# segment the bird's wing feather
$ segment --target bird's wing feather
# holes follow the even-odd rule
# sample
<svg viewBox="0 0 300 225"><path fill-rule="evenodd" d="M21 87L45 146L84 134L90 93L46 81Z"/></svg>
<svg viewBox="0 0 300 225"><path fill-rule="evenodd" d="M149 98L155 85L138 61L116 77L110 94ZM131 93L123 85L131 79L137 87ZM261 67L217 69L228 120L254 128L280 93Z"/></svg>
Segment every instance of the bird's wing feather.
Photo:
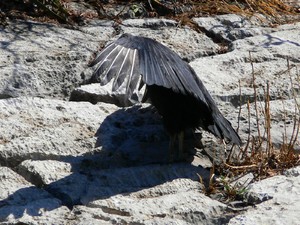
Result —
<svg viewBox="0 0 300 225"><path fill-rule="evenodd" d="M137 89L140 78L142 75L142 82L147 85L156 85L168 88L172 88L173 91L185 94L191 94L200 100L209 105L208 103L210 96L201 81L196 74L194 70L190 67L188 63L182 60L179 55L167 47L152 39L137 36L133 36L129 34L124 34L117 40L111 43L100 52L91 65L92 66L99 63L92 78L95 79L103 85L107 83L113 78L115 79L113 85L113 90L117 90L125 81L126 85L126 95L130 98L131 94Z"/></svg>
<svg viewBox="0 0 300 225"><path fill-rule="evenodd" d="M97 55L95 59L90 65L91 66L97 65L91 80L94 82L98 82L102 85L104 85L111 81L114 77L112 88L113 92L114 91L118 90L123 84L126 89L126 98L131 99L133 93L134 93L138 86L141 74L139 70L139 60L136 47L132 47L132 41L125 38L121 38L111 43L107 46Z"/></svg>
<svg viewBox="0 0 300 225"><path fill-rule="evenodd" d="M167 47L152 39L124 34L117 40L111 43L100 52L90 66L97 65L92 80L99 82L103 85L109 82L114 78L113 85L113 91L118 90L121 86L125 86L127 99L134 100L132 95L137 94L139 101L141 98L139 92L143 85L155 85L170 88L175 92L179 93L192 95L207 106L211 113L214 123L207 129L220 138L229 138L233 143L240 144L241 140L231 126L230 122L225 119L220 112L209 93L191 66L186 62L181 59L179 55Z"/></svg>
<svg viewBox="0 0 300 225"><path fill-rule="evenodd" d="M174 68L175 62L171 56L169 54L169 49L165 49L158 45L154 44L153 46L155 54L156 54L155 57L157 60L158 67L160 68L160 76L157 76L159 80L156 82L161 84L161 86L168 88L173 88L174 91L179 92L180 89L184 89L176 73L177 73L176 69Z"/></svg>
<svg viewBox="0 0 300 225"><path fill-rule="evenodd" d="M179 55L167 47L154 40L146 38L136 37L137 41L135 42L140 43L139 56L139 62L141 74L142 74L144 83L148 85L154 85L162 86L168 88L172 88L173 91L182 93L183 94L189 94L193 95L200 100L207 103L206 98L204 94L208 93L205 88L201 81L196 74L194 70L190 67L188 63L182 60ZM203 92L202 87L206 90Z"/></svg>

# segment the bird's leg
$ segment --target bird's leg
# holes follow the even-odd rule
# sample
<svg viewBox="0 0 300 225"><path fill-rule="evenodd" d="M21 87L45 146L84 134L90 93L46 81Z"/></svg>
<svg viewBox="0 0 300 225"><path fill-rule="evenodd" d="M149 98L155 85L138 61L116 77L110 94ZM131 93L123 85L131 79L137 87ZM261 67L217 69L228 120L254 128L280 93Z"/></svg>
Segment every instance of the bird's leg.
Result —
<svg viewBox="0 0 300 225"><path fill-rule="evenodd" d="M169 162L173 162L174 158L174 151L176 139L176 134L171 134L170 137L169 147L168 158Z"/></svg>
<svg viewBox="0 0 300 225"><path fill-rule="evenodd" d="M224 139L221 141L223 142L224 150L225 154L227 154L227 145Z"/></svg>
<svg viewBox="0 0 300 225"><path fill-rule="evenodd" d="M184 131L180 131L180 133L178 135L178 148L179 146L178 153L178 158L179 160L183 159L184 155L184 148L183 150L184 146Z"/></svg>

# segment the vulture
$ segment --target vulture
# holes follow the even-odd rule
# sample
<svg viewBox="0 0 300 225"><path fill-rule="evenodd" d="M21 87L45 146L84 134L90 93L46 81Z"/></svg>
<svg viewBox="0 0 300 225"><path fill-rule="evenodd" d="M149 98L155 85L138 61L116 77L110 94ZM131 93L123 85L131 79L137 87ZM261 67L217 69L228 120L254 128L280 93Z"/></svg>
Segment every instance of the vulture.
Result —
<svg viewBox="0 0 300 225"><path fill-rule="evenodd" d="M242 145L241 139L228 120L223 116L206 88L191 66L176 53L164 45L150 38L128 34L123 34L120 38L107 45L95 58L89 66L96 66L91 80L99 82L103 86L112 80L112 91L117 91L120 87L125 88L126 92L125 97L132 102L150 102L156 109L161 116L163 121L164 127L170 136L169 157L171 162L173 159L176 138L178 138L178 154L179 158L183 156L183 145L184 131L188 129L194 129L201 128L211 133L217 137L233 144Z"/></svg>

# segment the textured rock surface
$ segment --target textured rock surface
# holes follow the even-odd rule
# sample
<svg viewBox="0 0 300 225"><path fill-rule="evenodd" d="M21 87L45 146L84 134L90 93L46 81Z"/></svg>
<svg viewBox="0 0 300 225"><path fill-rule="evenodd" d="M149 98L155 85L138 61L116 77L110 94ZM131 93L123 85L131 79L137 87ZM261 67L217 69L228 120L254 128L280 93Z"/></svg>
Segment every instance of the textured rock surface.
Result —
<svg viewBox="0 0 300 225"><path fill-rule="evenodd" d="M91 151L95 144L95 135L100 123L110 113L114 111L108 107L98 106L83 102L79 103L28 97L30 98L11 98L0 101L0 105L3 110L1 113L1 132L0 161L2 165L14 166L26 159L47 159L56 158L62 156L75 156Z"/></svg>
<svg viewBox="0 0 300 225"><path fill-rule="evenodd" d="M300 166L292 169L285 171L284 175L272 177L255 183L251 184L249 188L249 199L257 199L267 196L271 199L264 202L231 219L229 223L230 225L239 224L243 224L247 225L254 224L291 224L295 225L300 223L300 219L299 215L300 211L300 204L299 200L300 188Z"/></svg>
<svg viewBox="0 0 300 225"><path fill-rule="evenodd" d="M66 207L61 205L61 201L53 196L47 192L34 186L19 175L14 172L10 169L6 167L0 167L0 178L1 176L0 185L1 190L0 199L0 222L9 222L13 224L17 222L32 223L48 223L63 224L65 220L65 215L70 212Z"/></svg>
<svg viewBox="0 0 300 225"><path fill-rule="evenodd" d="M269 199L244 212L237 211L204 195L199 176L207 183L209 171L201 167L211 167L211 161L203 152L222 161L225 147L209 135L204 134L204 150L190 148L192 144L188 138L186 145L190 152L187 162L167 164L168 137L162 126L160 116L147 104L126 108L115 106L123 104L122 91L112 94L109 86L101 87L97 84L81 85L88 83L93 69L86 67L99 47L118 37L110 21L93 21L77 30L71 30L47 24L19 21L10 23L0 34L0 174L0 222L6 224L24 223L29 224L238 224L299 224L299 167L289 170L283 176L277 176L252 184L249 190L248 201L258 202ZM257 127L255 118L252 69L253 62L258 99L263 99L267 79L270 85L272 125L272 141L279 146L285 129L288 136L292 134L295 111L294 97L299 99L299 82L296 69L299 65L299 23L273 27L261 27L259 20L249 20L233 14L209 18L194 18L195 22L206 30L205 34L196 32L186 27L180 27L175 21L155 19L123 21L119 28L120 33L142 34L162 42L188 60L217 102L221 110L236 128L239 111L239 79L241 84L242 102L240 117L240 133L244 140L250 132L255 136ZM259 102L260 124L263 120L264 104ZM250 100L250 131L248 124L247 100ZM292 69L288 73L287 56ZM228 43L225 48L219 42Z"/></svg>
<svg viewBox="0 0 300 225"><path fill-rule="evenodd" d="M0 35L1 40L0 57L1 66L0 89L1 97L14 97L27 95L31 96L52 97L58 97L62 98L68 96L71 90L75 87L84 82L86 78L82 72L86 66L92 52L97 50L101 41L107 41L110 34L112 33L113 29L108 27L102 29L102 35L95 36L86 32L61 28L53 25L31 22L25 22L21 21L19 22L10 23Z"/></svg>

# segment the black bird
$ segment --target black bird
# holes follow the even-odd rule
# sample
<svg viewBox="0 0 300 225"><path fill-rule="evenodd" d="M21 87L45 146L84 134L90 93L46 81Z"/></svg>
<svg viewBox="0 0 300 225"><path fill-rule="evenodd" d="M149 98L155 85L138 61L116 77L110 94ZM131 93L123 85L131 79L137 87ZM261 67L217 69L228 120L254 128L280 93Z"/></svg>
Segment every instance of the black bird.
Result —
<svg viewBox="0 0 300 225"><path fill-rule="evenodd" d="M181 59L179 55L171 50L167 47L152 39L128 34L123 34L119 39L106 46L96 57L90 66L98 64L93 75L92 80L100 82L101 85L106 85L113 77L113 92L122 87L126 87L126 97L133 102L137 101L144 102L148 100L157 110L162 117L165 128L171 137L169 157L173 157L174 145L177 135L179 146L179 156L181 157L183 153L183 135L185 130L190 128L195 129L200 127L210 132L219 138L227 140L234 144L241 145L241 140L239 136L232 127L230 122L222 115L209 93L190 65ZM144 95L140 93L145 83Z"/></svg>

